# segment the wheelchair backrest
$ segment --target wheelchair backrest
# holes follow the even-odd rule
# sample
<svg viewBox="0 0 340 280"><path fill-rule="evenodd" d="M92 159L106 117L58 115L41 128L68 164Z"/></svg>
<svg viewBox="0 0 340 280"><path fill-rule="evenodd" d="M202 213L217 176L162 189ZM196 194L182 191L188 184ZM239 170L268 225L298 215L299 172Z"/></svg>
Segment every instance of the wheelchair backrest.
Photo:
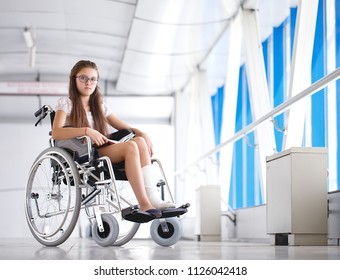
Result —
<svg viewBox="0 0 340 280"><path fill-rule="evenodd" d="M92 147L91 142L87 137L81 137L79 138L70 139L64 140L58 140L50 139L50 145L64 149L70 153L74 160L80 163L88 162L92 161L93 157L93 151ZM55 112L50 105L45 105L35 112L35 116L39 118L35 125L36 127L49 113L50 119L51 129L52 131L55 115ZM50 137L53 134L51 130L49 133Z"/></svg>

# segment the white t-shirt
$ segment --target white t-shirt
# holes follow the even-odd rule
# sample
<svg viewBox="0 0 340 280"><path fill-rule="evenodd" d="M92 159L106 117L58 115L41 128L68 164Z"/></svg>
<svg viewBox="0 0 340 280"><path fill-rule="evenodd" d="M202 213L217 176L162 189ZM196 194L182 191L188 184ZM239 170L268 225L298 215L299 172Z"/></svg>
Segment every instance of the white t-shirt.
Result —
<svg viewBox="0 0 340 280"><path fill-rule="evenodd" d="M67 115L66 124L64 125L70 125L69 121L69 117L72 109L72 101L67 97L61 97L58 101L56 107L55 106L55 111L60 110L64 111ZM105 117L107 117L112 113L110 107L105 103L102 104L103 107L102 107ZM87 112L87 117L90 127L93 128L94 124L93 118L91 112Z"/></svg>

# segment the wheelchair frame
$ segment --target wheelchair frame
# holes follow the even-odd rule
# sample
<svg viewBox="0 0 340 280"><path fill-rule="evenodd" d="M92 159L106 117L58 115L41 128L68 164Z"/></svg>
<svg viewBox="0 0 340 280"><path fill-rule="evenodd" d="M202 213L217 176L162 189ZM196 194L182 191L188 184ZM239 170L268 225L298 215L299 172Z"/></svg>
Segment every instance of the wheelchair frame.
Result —
<svg viewBox="0 0 340 280"><path fill-rule="evenodd" d="M85 136L74 139L69 140L84 144L87 152L81 155L66 147L58 147L58 141L50 140L50 147L41 152L34 162L29 173L29 177L26 189L25 206L26 218L31 232L37 241L46 246L58 246L67 240L72 233L77 223L81 209L85 209L85 212L91 223L91 231L94 241L101 246L122 246L131 240L138 230L140 224L152 221L150 232L152 239L161 246L170 246L176 243L181 237L181 227L178 217L186 213L189 203L176 208L165 209L161 218L156 219L151 215L139 210L132 188L129 184L122 166L113 165L108 157L95 157L90 138ZM152 158L152 164L157 164L163 178L158 185L161 189L163 198L165 186L170 199L174 201L160 161ZM53 126L54 112L50 106L45 105L34 114L39 118L35 125L36 126L49 114Z"/></svg>

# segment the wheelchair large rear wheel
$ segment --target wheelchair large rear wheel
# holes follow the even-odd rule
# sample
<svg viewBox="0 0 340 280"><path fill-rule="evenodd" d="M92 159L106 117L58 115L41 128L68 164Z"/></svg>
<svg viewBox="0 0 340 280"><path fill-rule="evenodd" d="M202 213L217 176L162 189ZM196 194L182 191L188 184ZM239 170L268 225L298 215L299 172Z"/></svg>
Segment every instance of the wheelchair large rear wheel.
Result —
<svg viewBox="0 0 340 280"><path fill-rule="evenodd" d="M78 169L70 154L61 148L51 147L41 153L34 162L30 171L26 192L25 207L27 221L31 232L37 241L46 246L57 246L66 241L71 234L77 222L79 215L81 203L81 190L79 186L80 182Z"/></svg>

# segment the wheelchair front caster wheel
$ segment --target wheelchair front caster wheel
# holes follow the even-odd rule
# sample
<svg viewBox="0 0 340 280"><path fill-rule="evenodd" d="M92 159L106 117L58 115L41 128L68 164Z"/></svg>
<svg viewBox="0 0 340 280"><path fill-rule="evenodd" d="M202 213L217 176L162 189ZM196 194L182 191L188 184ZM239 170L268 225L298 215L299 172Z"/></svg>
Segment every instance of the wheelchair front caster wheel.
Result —
<svg viewBox="0 0 340 280"><path fill-rule="evenodd" d="M161 246L171 246L175 244L180 239L182 234L182 230L181 225L178 218L173 217L171 218L161 219L157 219L153 221L150 227L150 233L152 238L154 242Z"/></svg>
<svg viewBox="0 0 340 280"><path fill-rule="evenodd" d="M92 226L92 236L95 242L99 245L104 247L113 245L116 240L118 236L119 230L119 226L117 221L113 215L109 214L102 214L101 216L103 224L104 231L100 233L97 222L95 220Z"/></svg>

